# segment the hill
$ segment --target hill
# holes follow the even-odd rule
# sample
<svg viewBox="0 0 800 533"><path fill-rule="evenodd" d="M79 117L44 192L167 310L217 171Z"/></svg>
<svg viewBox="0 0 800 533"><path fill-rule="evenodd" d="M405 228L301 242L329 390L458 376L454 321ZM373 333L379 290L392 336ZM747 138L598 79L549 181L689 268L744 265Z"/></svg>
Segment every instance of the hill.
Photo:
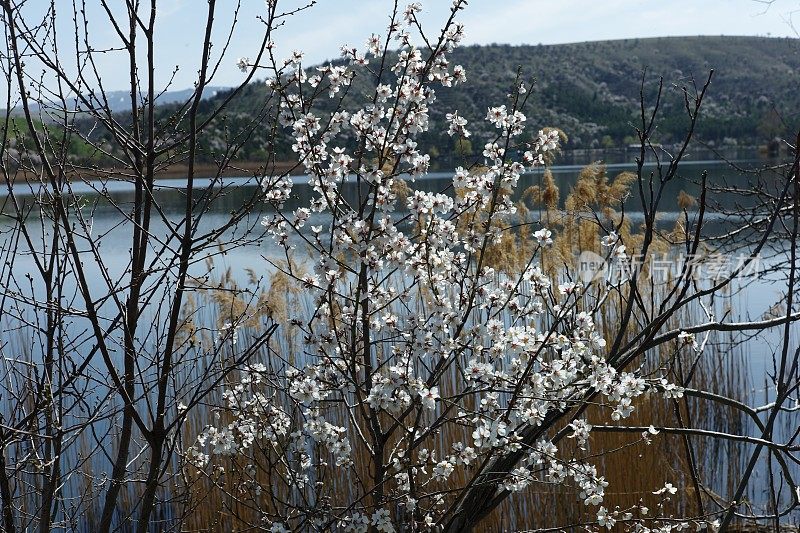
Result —
<svg viewBox="0 0 800 533"><path fill-rule="evenodd" d="M129 110L130 106L130 102L129 91L119 90L121 91L108 91L106 95L110 108L114 112L124 112ZM160 104L165 105L185 102L189 98L194 94L194 89L184 89L182 90L168 91L161 94L157 100ZM212 98L222 91L226 91L226 87L208 86L203 89L203 99Z"/></svg>
<svg viewBox="0 0 800 533"><path fill-rule="evenodd" d="M537 80L526 111L532 124L539 126L558 126L570 137L568 148L597 148L623 146L635 141L635 126L639 121L639 92L644 75L646 96L652 104L659 78L664 80L663 114L656 136L657 141L667 145L679 141L687 123L682 89L702 86L712 68L714 74L697 132L697 139L714 144L758 145L788 134L787 129L796 129L800 110L800 40L784 38L695 36L619 40L553 45L514 46L508 45L469 46L457 49L452 55L452 64L461 64L467 69L468 83L455 89L439 88L432 120L442 122L446 112L456 109L469 120L476 139L488 138L493 132L483 121L488 106L503 103L519 68L526 77ZM253 83L230 107L228 114L248 116L262 104L267 91L261 83ZM451 149L450 139L434 124L424 142L441 154ZM368 85L357 85L352 92L356 95L370 91Z"/></svg>
<svg viewBox="0 0 800 533"><path fill-rule="evenodd" d="M800 40L783 38L696 36L620 40L553 45L514 46L506 45L470 46L457 49L451 56L451 63L466 67L468 82L456 88L437 88L437 102L431 111L432 130L420 139L420 147L434 156L453 154L453 140L445 134L444 115L456 109L471 122L473 152L496 132L484 120L487 108L504 102L519 68L527 79L536 79L525 113L533 127L558 126L569 135L568 149L622 147L635 141L635 126L639 121L639 94L643 76L647 101L652 104L659 78L664 80L663 114L654 139L666 146L680 140L687 123L682 88L693 90L693 85L702 86L711 68L715 71L695 138L718 145L761 145L797 129L800 106ZM261 81L252 83L227 106L224 116L214 121L202 141L201 160L214 161L216 151L262 111L268 90ZM273 148L279 161L292 158L288 142L268 147L266 130L248 133L236 159L240 161L264 161ZM356 79L344 106L352 108L373 88L364 76ZM200 109L211 109L229 93L214 87ZM77 126L102 139L104 134L89 123ZM176 106L165 102L161 109L164 117ZM94 164L102 164L95 152L92 157ZM120 114L121 123L131 121Z"/></svg>

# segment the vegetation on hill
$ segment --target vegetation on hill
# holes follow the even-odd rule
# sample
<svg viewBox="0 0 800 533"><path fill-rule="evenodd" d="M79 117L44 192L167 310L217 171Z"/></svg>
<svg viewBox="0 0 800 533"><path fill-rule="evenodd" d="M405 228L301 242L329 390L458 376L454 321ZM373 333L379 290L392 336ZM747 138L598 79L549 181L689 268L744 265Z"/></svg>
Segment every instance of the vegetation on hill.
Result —
<svg viewBox="0 0 800 533"><path fill-rule="evenodd" d="M763 144L786 133L784 121L792 122L800 108L800 91L795 90L800 68L800 42L794 39L749 37L700 36L633 39L554 45L521 46L497 45L463 47L455 51L451 62L464 65L469 81L464 88L438 91L439 109L456 109L469 120L476 139L490 138L494 133L484 119L487 107L503 101L518 71L536 80L529 104L530 115L544 126L555 125L564 130L570 139L568 148L599 148L620 146L635 142L635 125L640 122L640 88L644 78L646 95L652 103L660 77L664 80L663 105L667 119L656 133L660 142L668 145L680 138L687 123L684 107L684 87L693 95L695 85L701 86L713 68L714 74L703 119L699 123L698 137L701 141L717 144ZM266 95L266 88L256 83L243 96L232 103L230 114L249 113L258 108ZM425 139L441 153L452 150L451 140L438 129L438 138ZM353 92L357 95L365 89L356 80ZM434 120L444 120L444 116L432 116Z"/></svg>
<svg viewBox="0 0 800 533"><path fill-rule="evenodd" d="M457 89L442 89L436 94L440 102L430 120L444 123L446 113L455 109L470 122L472 141L457 148L443 127L436 126L420 139L420 146L434 158L478 154L484 142L496 134L484 119L488 106L503 103L518 71L535 82L528 104L528 114L538 127L557 126L568 135L567 149L608 148L620 147L636 142L635 129L640 120L640 91L643 80L646 99L652 104L661 78L664 83L662 106L664 119L653 138L666 146L679 139L688 122L684 106L684 87L692 97L696 86L702 86L713 68L714 75L696 137L699 141L715 145L763 145L786 134L787 126L796 120L800 106L800 91L795 90L800 68L800 43L796 39L749 37L701 36L617 40L555 45L512 46L496 45L463 47L455 51L450 61L465 66L469 83ZM229 103L225 114L214 121L201 143L202 160L213 162L233 138L242 143L234 159L242 161L264 161L272 152L279 161L292 158L290 142L268 145L269 127L262 132L243 129L255 114L264 113L268 90L263 82L255 82ZM345 100L345 107L371 90L366 81L356 77ZM110 146L90 121L78 120L76 125L104 147ZM229 92L221 90L201 103L201 109L213 109ZM113 158L94 151L91 160L96 164ZM177 104L167 102L160 109L165 114L174 112ZM85 150L74 155L81 160ZM131 121L120 114L122 123Z"/></svg>
<svg viewBox="0 0 800 533"><path fill-rule="evenodd" d="M797 40L748 37L671 37L667 38L633 39L549 46L495 46L460 49L465 65L473 65L471 82L476 95L475 103L480 104L483 97L497 98L503 84L491 90L492 80L509 80L518 64L538 80L532 103L540 120L560 127L568 133L573 147L587 148L619 145L631 141L640 111L639 94L643 73L650 102L662 76L665 87L664 115L670 119L660 125L658 139L666 145L679 139L687 121L683 108L683 87L693 93L694 84L702 85L712 68L714 73L703 118L699 124L699 138L705 142L759 144L785 133L777 115L789 120L796 116L800 95L796 88L800 65L800 44Z"/></svg>

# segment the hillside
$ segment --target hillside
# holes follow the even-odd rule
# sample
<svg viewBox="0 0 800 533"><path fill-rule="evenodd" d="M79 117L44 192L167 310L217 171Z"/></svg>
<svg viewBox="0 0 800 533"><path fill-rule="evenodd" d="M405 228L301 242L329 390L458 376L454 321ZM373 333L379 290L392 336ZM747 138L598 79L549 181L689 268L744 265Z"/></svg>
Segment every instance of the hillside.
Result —
<svg viewBox="0 0 800 533"><path fill-rule="evenodd" d="M441 126L445 114L456 109L471 122L473 152L495 132L484 120L488 106L503 104L519 67L527 78L536 80L526 111L533 127L558 126L570 136L567 148L607 148L624 146L634 141L635 126L638 122L640 85L645 68L646 94L651 104L660 76L665 82L662 117L655 135L656 141L667 145L680 139L687 122L681 87L702 86L711 68L715 72L697 132L697 139L714 144L762 145L797 128L800 105L800 40L779 38L702 36L634 39L555 45L518 46L496 45L463 47L454 51L451 62L466 67L468 83L453 89L437 88L437 101L431 114L432 130L420 140L421 147L435 156L453 153L453 141ZM260 80L251 84L229 104L224 117L213 122L202 142L202 160L211 161L228 139L262 111L268 90ZM267 158L267 131L254 131L238 154L237 160L258 162ZM366 79L357 78L345 105L351 108L373 89ZM225 90L217 90L201 104L201 109L209 109L227 95ZM277 143L277 159L290 159L289 143ZM165 116L174 106L166 103L161 109ZM77 127L89 132L95 125L82 124ZM104 133L94 130L94 139ZM101 164L96 153L92 161ZM131 120L120 115L122 123Z"/></svg>
<svg viewBox="0 0 800 533"><path fill-rule="evenodd" d="M576 146L586 147L608 135L616 143L633 133L631 123L638 120L640 86L643 70L647 69L648 94L653 97L658 77L664 77L666 90L664 118L659 131L661 142L670 143L679 137L685 125L681 87L692 87L693 79L701 87L711 69L715 70L699 131L700 138L721 142L727 137L742 142L756 143L780 132L768 130L773 104L789 123L796 118L800 95L796 85L800 79L800 42L795 40L740 37L675 37L671 38L637 39L563 45L514 47L500 46L465 48L461 53L465 64L487 66L473 69L472 79L480 89L471 103L478 105L484 98L496 99L502 96L502 85L492 89L492 80L510 79L516 66L536 76L538 80L530 115L567 130Z"/></svg>
<svg viewBox="0 0 800 533"><path fill-rule="evenodd" d="M702 86L711 68L715 71L699 130L700 139L720 143L727 139L747 143L760 143L783 133L774 120L773 105L788 123L796 122L800 93L796 88L800 77L800 44L797 40L744 37L674 37L669 38L636 39L551 46L471 48L462 51L466 63L489 65L472 79L485 86L491 79L503 76L508 79L515 65L521 65L524 72L532 72L539 80L533 114L570 132L575 145L586 147L608 135L616 144L632 133L630 121L637 120L639 111L639 91L643 70L647 69L646 79L652 96L658 77L664 77L666 89L664 121L660 128L661 142L675 142L685 125L681 87Z"/></svg>
<svg viewBox="0 0 800 533"><path fill-rule="evenodd" d="M491 135L491 130L483 124L486 108L503 102L518 69L537 81L526 112L535 126L559 126L570 138L569 148L592 148L622 146L634 141L634 125L638 123L640 86L645 69L646 93L650 99L654 96L659 77L663 77L665 85L662 119L656 136L658 141L667 144L678 141L687 124L681 88L702 85L712 68L715 72L697 134L698 139L716 144L759 145L786 134L785 127L796 128L800 103L800 41L793 39L749 37L700 36L618 40L556 45L519 46L501 45L473 46L457 49L452 56L452 64L463 64L467 71L468 83L455 89L437 88L438 101L431 119L442 121L445 113L456 109L469 119L477 139ZM254 83L229 109L230 116L246 115L258 108L267 91L261 83ZM450 149L450 138L440 133L426 137L425 142L442 153ZM354 94L367 92L371 87L356 84ZM441 132L442 128L431 127L432 131Z"/></svg>
<svg viewBox="0 0 800 533"><path fill-rule="evenodd" d="M109 91L106 95L109 105L114 112L124 112L129 110L130 106L129 91L120 90L118 91ZM164 105L184 102L194 94L194 89L182 89L184 90L169 91L165 92L159 96L158 101L160 104ZM203 95L204 99L215 97L221 91L226 91L226 87L208 86L204 88Z"/></svg>

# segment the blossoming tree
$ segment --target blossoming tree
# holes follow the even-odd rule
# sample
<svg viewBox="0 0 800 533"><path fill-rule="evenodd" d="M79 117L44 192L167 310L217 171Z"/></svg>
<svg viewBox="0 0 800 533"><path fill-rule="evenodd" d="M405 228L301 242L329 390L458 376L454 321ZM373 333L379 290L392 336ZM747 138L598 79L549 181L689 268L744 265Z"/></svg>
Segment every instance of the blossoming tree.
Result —
<svg viewBox="0 0 800 533"><path fill-rule="evenodd" d="M691 516L657 516L640 504L623 509L604 506L608 482L589 454L593 426L584 415L589 406L601 406L603 430L638 431L646 441L663 431L692 434L693 428L631 427L625 424L641 397L655 395L674 402L688 394L684 385L668 379L669 357L646 361L656 350L701 352L696 335L731 326L714 322L666 332L661 328L700 293L689 291L689 275L676 280L677 300L664 299L648 311L635 299L640 270L628 270L624 279L571 280L568 267L555 279L542 269L553 234L538 221L521 221L516 209L520 176L543 166L560 141L557 129L545 129L521 141L528 122L523 112L529 88L519 77L506 102L489 108L486 118L496 129L496 137L485 144L480 165L458 167L447 189L432 193L413 187L429 171L430 157L418 151L416 138L431 127L430 112L436 104L436 88L465 84L466 70L448 59L465 34L456 17L467 2L456 0L440 34L428 38L418 21L419 2L393 11L384 35L371 34L364 50L344 46L341 53L346 63L306 71L299 51L285 61L256 64L240 59L242 70L263 67L272 72L267 85L281 96L279 122L292 132L293 146L315 194L309 205L286 211L293 185L289 176L265 176L261 185L274 211L261 222L284 252L288 262L273 265L304 288L314 305L291 319L302 339L303 356L293 363L274 352L272 363L249 368L246 380L232 387L225 410L233 421L205 428L189 454L201 469L228 455L253 472L242 484L283 495L278 499L256 498L252 501L274 532L310 528L356 531L436 530L463 531L474 527L508 496L539 484L569 484L577 488L579 503L592 509L595 524L611 528L616 522L632 530L717 527L727 508ZM514 273L493 268L489 251L522 224L533 245L519 248L525 266ZM360 75L373 81L374 90L354 112L327 109L316 102L327 97L339 102ZM607 258L626 258L626 248L613 225L605 228L601 244ZM446 110L447 135L469 138L469 125L457 110ZM605 306L618 305L616 331L599 331L594 317ZM653 240L658 199L650 198L642 250ZM634 311L652 312L640 335L627 334ZM708 83L687 110L693 127ZM669 481L651 492L667 499L678 491ZM687 145L671 161L661 184L671 179ZM648 118L643 116L642 151L650 148ZM354 182L358 194L351 200L342 190ZM796 319L794 314L771 322L775 326ZM295 266L311 262L312 273ZM697 248L699 235L685 242ZM254 473L259 468L267 475L267 482ZM699 233L703 214L693 222Z"/></svg>

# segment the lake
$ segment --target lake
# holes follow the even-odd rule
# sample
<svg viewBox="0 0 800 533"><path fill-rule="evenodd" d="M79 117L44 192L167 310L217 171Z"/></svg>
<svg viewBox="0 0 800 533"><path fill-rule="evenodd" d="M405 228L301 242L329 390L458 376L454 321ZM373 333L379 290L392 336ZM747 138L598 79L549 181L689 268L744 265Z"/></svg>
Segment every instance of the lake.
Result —
<svg viewBox="0 0 800 533"><path fill-rule="evenodd" d="M124 215L133 209L134 191L130 184L117 181L89 181L71 184L72 193L80 198L83 213L107 270L103 273L92 259L86 242L78 242L87 259L84 264L92 290L97 298L108 291L104 275L115 281L129 268L131 223L126 223ZM238 284L247 285L251 270L266 278L275 269L269 262L284 259L282 251L264 236L259 220L272 211L264 203L258 203L241 221L222 235L225 240L241 239L241 246L213 250L213 267L204 255L196 258L189 273L199 278L216 279L228 273ZM740 339L726 339L736 345L722 365L742 373L741 399L752 402L768 403L775 393L763 380L772 369L771 355L780 342L780 332L773 329L739 344ZM14 260L13 275L16 284L6 289L15 295L14 313L3 315L1 336L5 349L27 354L33 360L42 360L30 333L20 333L20 317L26 317L33 323L32 310L26 306L24 297L42 293L42 284L36 275L33 257L20 253ZM697 196L701 174L707 170L709 185L745 185L743 175L727 163L707 158L710 154L701 154L683 164L677 178L666 187L660 222L665 227L672 226L681 215L677 198L681 191ZM205 188L215 192L213 201L201 205L204 213L198 228L198 234L212 232L226 224L231 212L252 200L258 191L258 179L251 177L225 177L219 180L199 179L194 182L201 199ZM710 302L710 310L719 317L727 315L733 321L761 317L771 309L783 292L775 277L760 280L744 279L734 285L728 297ZM163 216L173 221L180 221L185 205L184 179L163 179L156 183L154 193ZM573 160L573 164L553 166L552 171L563 201L584 165ZM413 188L439 192L450 186L452 174L435 172L409 185ZM287 203L287 210L307 205L313 194L304 176L295 176L293 196ZM748 210L750 199L728 194L712 194L709 199L725 207ZM19 183L14 189L19 201L30 205L43 188ZM47 245L49 234L41 225L29 222L28 229L36 247ZM626 204L625 214L635 223L642 220L642 207L635 193ZM776 430L781 436L790 434L800 421L800 412L788 414ZM748 169L761 168L771 163L750 154L734 160L738 166ZM13 235L9 221L0 223L0 250L9 251ZM157 218L151 229L156 244L168 236L167 226ZM606 165L610 179L620 172L636 170L630 163L617 162ZM523 175L519 190L542 183L542 172ZM358 198L356 184L351 181L340 188L346 199ZM779 250L764 256L765 265L778 264L786 257ZM750 491L752 498L762 498L763 483L753 482ZM146 319L156 323L164 320L156 308ZM80 308L74 284L67 284L66 289ZM713 231L721 228L710 215L709 228ZM307 224L317 224L325 220L315 214ZM792 346L797 346L798 328L793 327ZM8 197L2 197L3 211L9 213ZM99 306L99 314L112 307L111 302ZM767 171L764 178L768 182L777 178ZM28 272L34 276L26 287L24 280ZM724 352L724 339L716 350ZM794 465L796 475L800 478L800 470ZM719 478L718 483L724 485L727 481ZM655 168L648 164L646 172Z"/></svg>

